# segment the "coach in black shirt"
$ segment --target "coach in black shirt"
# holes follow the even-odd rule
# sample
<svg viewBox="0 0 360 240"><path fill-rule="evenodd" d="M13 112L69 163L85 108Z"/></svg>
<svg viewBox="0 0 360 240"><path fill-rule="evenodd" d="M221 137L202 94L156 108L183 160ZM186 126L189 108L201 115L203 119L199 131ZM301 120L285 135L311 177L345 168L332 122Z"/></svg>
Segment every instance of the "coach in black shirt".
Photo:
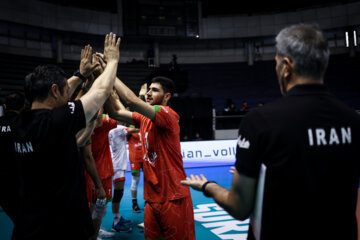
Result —
<svg viewBox="0 0 360 240"><path fill-rule="evenodd" d="M0 132L0 142L11 142L11 148L2 149L6 156L11 156L10 161L15 161L19 171L12 171L19 182L18 195L17 200L19 204L16 211L11 208L7 212L14 221L13 239L87 239L94 234L94 231L86 196L85 179L81 161L78 156L75 134L86 125L98 110L102 106L112 90L116 75L119 53L120 38L116 42L116 36L111 33L105 37L104 55L107 65L103 73L95 80L91 89L77 101L69 103L70 91L69 83L65 77L65 73L59 68L55 66L39 66L25 78L25 93L31 104L31 109L23 111L15 121L1 127L7 132ZM10 191L2 192L6 202L15 198L9 195ZM87 59L91 59L91 50Z"/></svg>
<svg viewBox="0 0 360 240"><path fill-rule="evenodd" d="M204 176L193 176L182 182L214 198L216 202L236 218L245 219L253 214L257 186L261 165L265 174L261 220L252 218L249 230L248 239L357 239L357 229L355 213L359 180L360 126L360 116L353 110L334 98L323 84L323 77L328 63L329 49L322 33L316 26L300 24L285 28L276 36L276 67L280 88L285 97L249 112L243 120L239 130L239 136L237 145L236 168L231 189L228 190L212 182L208 182Z"/></svg>
<svg viewBox="0 0 360 240"><path fill-rule="evenodd" d="M19 170L15 160L13 162L14 155L5 154L4 150L1 155L0 166L0 189L4 193L0 195L0 205L12 220L15 221L16 219L19 202L21 184L16 176L17 171ZM5 97L5 101L3 105L5 112L4 116L0 116L0 132L3 137L0 138L0 145L2 150L13 148L11 141L6 140L11 138L12 133L11 128L11 124L17 121L20 112L24 109L25 105L25 96L21 92L15 91L9 94Z"/></svg>

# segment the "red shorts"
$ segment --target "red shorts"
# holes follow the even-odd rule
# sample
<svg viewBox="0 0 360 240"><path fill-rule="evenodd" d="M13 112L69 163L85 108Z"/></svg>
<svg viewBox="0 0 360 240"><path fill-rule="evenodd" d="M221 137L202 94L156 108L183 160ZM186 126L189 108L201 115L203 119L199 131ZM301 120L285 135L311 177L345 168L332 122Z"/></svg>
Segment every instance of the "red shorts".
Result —
<svg viewBox="0 0 360 240"><path fill-rule="evenodd" d="M110 200L112 199L112 186L113 180L112 182L112 177L108 177L110 178L102 179L101 179L104 190L105 190L106 196L107 199ZM96 193L94 193L94 200L98 199L97 198Z"/></svg>
<svg viewBox="0 0 360 240"><path fill-rule="evenodd" d="M195 240L195 232L194 219L193 206L191 197L187 197L179 199L162 203L152 203L146 202L144 213L144 221L145 229L144 231L145 239L159 239L163 238L166 240L174 239L179 240Z"/></svg>
<svg viewBox="0 0 360 240"><path fill-rule="evenodd" d="M141 168L142 170L143 164L143 159L141 154L139 157L138 153L135 153L138 155L134 158L135 159L129 158L131 167L131 171L133 172L136 171L140 171Z"/></svg>
<svg viewBox="0 0 360 240"><path fill-rule="evenodd" d="M141 162L131 162L131 172L139 172L140 170L141 168L142 170L143 164L142 160Z"/></svg>

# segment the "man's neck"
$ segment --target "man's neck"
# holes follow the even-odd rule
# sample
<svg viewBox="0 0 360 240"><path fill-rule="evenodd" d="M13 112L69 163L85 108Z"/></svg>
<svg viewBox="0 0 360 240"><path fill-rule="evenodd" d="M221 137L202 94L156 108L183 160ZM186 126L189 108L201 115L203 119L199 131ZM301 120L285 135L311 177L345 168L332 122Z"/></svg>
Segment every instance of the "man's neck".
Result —
<svg viewBox="0 0 360 240"><path fill-rule="evenodd" d="M34 101L31 106L31 110L42 109L49 109L49 110L53 109L53 106L46 101L42 102L36 101Z"/></svg>
<svg viewBox="0 0 360 240"><path fill-rule="evenodd" d="M323 84L323 78L317 79L307 78L301 77L297 77L289 82L286 87L286 91L288 92L289 90L297 85L312 84Z"/></svg>

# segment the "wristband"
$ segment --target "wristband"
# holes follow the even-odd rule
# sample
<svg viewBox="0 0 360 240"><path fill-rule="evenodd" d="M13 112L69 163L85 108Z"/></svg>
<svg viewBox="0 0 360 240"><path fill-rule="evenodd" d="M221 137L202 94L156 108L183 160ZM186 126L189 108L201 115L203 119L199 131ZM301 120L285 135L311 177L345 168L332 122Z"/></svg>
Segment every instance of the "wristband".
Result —
<svg viewBox="0 0 360 240"><path fill-rule="evenodd" d="M86 81L86 77L81 74L79 70L78 70L76 71L75 71L73 75L79 77L84 83Z"/></svg>
<svg viewBox="0 0 360 240"><path fill-rule="evenodd" d="M210 197L212 196L208 194L205 189L207 184L212 183L217 183L214 181L208 181L206 182L205 182L201 188L201 190L206 197Z"/></svg>

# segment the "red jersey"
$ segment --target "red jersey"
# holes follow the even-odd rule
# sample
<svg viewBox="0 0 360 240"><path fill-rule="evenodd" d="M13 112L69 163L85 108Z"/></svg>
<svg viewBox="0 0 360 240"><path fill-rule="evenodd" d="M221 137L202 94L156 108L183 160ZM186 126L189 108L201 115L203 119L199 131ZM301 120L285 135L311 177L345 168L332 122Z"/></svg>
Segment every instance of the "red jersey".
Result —
<svg viewBox="0 0 360 240"><path fill-rule="evenodd" d="M169 107L165 106L154 106L156 111L155 120L153 121L138 113L133 113L132 117L135 123L139 126L142 140L143 155L144 189L144 199L149 202L161 203L166 201L178 199L190 196L190 192L189 187L180 184L180 181L186 179L186 175L183 166L180 144L180 136L179 115Z"/></svg>
<svg viewBox="0 0 360 240"><path fill-rule="evenodd" d="M131 163L136 162L142 162L143 160L143 155L141 139L141 132L137 133L130 134L127 136L129 149L129 159Z"/></svg>
<svg viewBox="0 0 360 240"><path fill-rule="evenodd" d="M91 143L92 141L91 148L92 152L100 178L105 179L113 176L114 174L113 166L110 149L109 143L109 139L108 135L110 130L117 127L117 121L112 119L108 117L103 117L103 124L101 127L94 129L94 133L91 137Z"/></svg>

